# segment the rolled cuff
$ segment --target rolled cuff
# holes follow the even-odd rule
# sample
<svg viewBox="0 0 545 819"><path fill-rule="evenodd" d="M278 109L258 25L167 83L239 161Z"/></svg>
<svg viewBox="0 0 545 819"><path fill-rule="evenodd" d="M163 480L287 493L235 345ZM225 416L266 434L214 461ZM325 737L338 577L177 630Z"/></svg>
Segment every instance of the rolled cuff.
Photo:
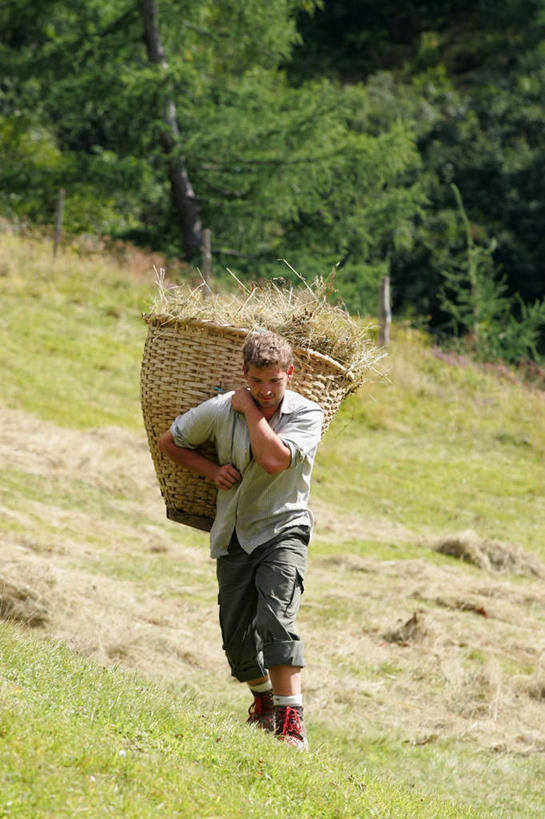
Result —
<svg viewBox="0 0 545 819"><path fill-rule="evenodd" d="M174 442L177 446L188 449L196 449L196 445L189 442L179 431L175 420L170 427L170 431Z"/></svg>
<svg viewBox="0 0 545 819"><path fill-rule="evenodd" d="M232 676L236 678L239 682L246 682L264 677L267 673L267 669L260 651L254 662L247 664L234 664L227 656L230 666Z"/></svg>
<svg viewBox="0 0 545 819"><path fill-rule="evenodd" d="M277 665L287 665L297 667L304 667L304 644L302 640L294 641L276 641L263 644L263 658L267 669Z"/></svg>

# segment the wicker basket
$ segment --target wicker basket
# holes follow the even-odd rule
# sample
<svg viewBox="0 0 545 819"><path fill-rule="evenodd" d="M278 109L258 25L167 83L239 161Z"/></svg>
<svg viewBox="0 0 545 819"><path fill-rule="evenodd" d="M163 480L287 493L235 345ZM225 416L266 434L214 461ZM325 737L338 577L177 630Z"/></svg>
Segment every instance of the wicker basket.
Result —
<svg viewBox="0 0 545 819"><path fill-rule="evenodd" d="M158 451L157 440L177 416L222 391L235 389L245 383L242 371L242 347L249 330L198 319L177 319L155 314L145 314L143 318L149 326L143 357L141 375L141 396L143 416L152 458L169 519L207 531L211 528L216 512L216 488L213 482L179 466ZM324 411L323 433L327 429L343 398L351 388L352 377L346 368L327 356L301 348L294 348L295 373L289 387L319 404ZM210 444L199 451L215 460L215 448Z"/></svg>

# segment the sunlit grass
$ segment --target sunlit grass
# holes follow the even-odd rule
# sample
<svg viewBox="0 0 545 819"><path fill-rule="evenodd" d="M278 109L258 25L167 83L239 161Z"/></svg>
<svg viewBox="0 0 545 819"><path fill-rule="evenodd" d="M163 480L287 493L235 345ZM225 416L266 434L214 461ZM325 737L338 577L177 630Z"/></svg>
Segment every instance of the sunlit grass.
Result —
<svg viewBox="0 0 545 819"><path fill-rule="evenodd" d="M139 395L139 365L146 329L139 315L149 299L149 286L128 276L127 271L114 264L83 258L69 252L53 261L49 244L41 242L24 242L3 232L0 236L0 259L3 263L0 290L2 309L0 324L0 367L3 374L2 401L10 407L19 407L58 423L80 428L118 424L135 427L140 426Z"/></svg>
<svg viewBox="0 0 545 819"><path fill-rule="evenodd" d="M73 816L85 809L96 815L152 816L164 802L164 815L257 815L265 803L273 815L335 816L464 816L470 803L495 816L541 815L543 804L541 755L496 750L438 735L412 738L388 723L392 708L415 709L414 721L426 718L426 702L418 712L418 696L435 696L445 684L434 654L425 666L400 650L382 650L379 624L382 614L391 626L417 608L437 614L439 594L410 584L406 569L454 567L455 560L433 552L429 541L440 534L472 528L481 536L511 542L545 556L545 425L542 396L476 365L451 363L436 355L425 337L397 326L390 351L390 382L371 385L346 402L319 449L312 496L335 519L332 538L318 516L301 622L308 635L316 631L332 643L322 655L336 717L317 716L309 721L315 765L283 757L229 726L229 706L218 695L223 682L199 667L199 680L217 697L210 724L201 729L201 701L127 676L107 673L52 646L41 655L31 642L2 630L0 640L10 646L5 667L19 669L4 678L0 732L10 739L0 750L0 814ZM29 549L36 560L56 551L64 557L58 577L86 575L85 583L125 588L126 598L149 590L154 603L179 598L187 606L176 614L189 631L188 610L215 618L215 583L205 534L167 522L152 472L138 473L147 460L128 461L133 446L145 447L139 402L139 368L146 329L139 312L150 304L152 273L144 285L115 263L64 253L53 266L49 247L0 235L2 312L0 328L3 405L29 412L43 441L33 443L36 458L6 465L1 475L4 506L12 512L3 529L15 555ZM507 591L491 600L501 617L493 621L465 613L468 645L446 640L459 664L460 684L451 711L464 707L464 670L482 670L504 646L494 644L495 627L503 615ZM497 660L510 681L540 672L523 627L509 639L522 643L522 659ZM491 586L495 580L471 566L462 567L469 589ZM369 631L374 658L337 641L359 639ZM156 732L145 713L157 714L157 701L167 714ZM537 626L543 623L542 605L528 586ZM458 802L456 811L431 801L434 792ZM297 777L296 795L285 797L279 783ZM510 578L510 595L525 594L525 579ZM86 452L72 462L70 456L86 433ZM398 677L401 683L395 702L387 696ZM257 757L266 761L257 774L251 767ZM192 735L187 748L173 734ZM321 644L312 658L317 666L322 661ZM95 427L116 427L105 437ZM370 774L387 783L383 793ZM475 634L486 625L485 641ZM138 703L128 715L126 702ZM362 701L370 705L362 719Z"/></svg>
<svg viewBox="0 0 545 819"><path fill-rule="evenodd" d="M373 779L358 765L352 771L341 766L337 757L324 749L305 755L279 746L273 738L248 729L242 733L208 697L204 703L178 689L162 687L117 670L107 671L71 654L60 645L38 643L5 625L0 625L0 640L2 711L0 715L0 810L5 816L66 817L78 815L140 817L161 814L168 816L262 816L264 804L278 816L330 817L339 816L426 817L432 819L479 816L474 812Z"/></svg>
<svg viewBox="0 0 545 819"><path fill-rule="evenodd" d="M505 382L499 376L470 364L463 368L440 360L414 337L411 343L395 342L391 352L391 383L374 385L348 400L322 443L314 477L314 494L353 515L382 516L425 534L472 528L484 536L514 542L545 555L545 418L542 395L516 384Z"/></svg>

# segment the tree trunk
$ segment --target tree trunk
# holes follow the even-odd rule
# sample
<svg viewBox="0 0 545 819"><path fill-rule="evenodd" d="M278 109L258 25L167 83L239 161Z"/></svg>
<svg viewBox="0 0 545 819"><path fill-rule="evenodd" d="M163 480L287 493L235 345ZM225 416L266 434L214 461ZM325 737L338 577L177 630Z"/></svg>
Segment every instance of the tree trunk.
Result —
<svg viewBox="0 0 545 819"><path fill-rule="evenodd" d="M173 201L179 216L180 229L182 234L185 258L189 260L197 254L201 254L202 240L202 226L199 205L187 171L185 160L181 151L181 143L175 103L172 99L167 99L161 116L166 127L161 131L161 146L168 159L168 173ZM159 64L167 71L168 64L164 51L159 30L156 0L140 0L140 9L148 58L151 63Z"/></svg>

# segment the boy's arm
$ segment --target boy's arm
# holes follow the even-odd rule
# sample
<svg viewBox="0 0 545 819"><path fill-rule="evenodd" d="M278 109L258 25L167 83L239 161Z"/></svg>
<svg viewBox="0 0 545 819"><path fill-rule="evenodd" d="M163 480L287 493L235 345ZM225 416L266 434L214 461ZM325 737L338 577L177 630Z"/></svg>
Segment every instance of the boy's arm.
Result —
<svg viewBox="0 0 545 819"><path fill-rule="evenodd" d="M195 450L178 446L174 441L170 428L162 434L158 441L158 447L159 451L180 465L212 480L219 489L227 490L232 488L235 483L241 480L242 476L238 470L230 464L220 465L206 458Z"/></svg>
<svg viewBox="0 0 545 819"><path fill-rule="evenodd" d="M276 474L288 468L291 463L291 451L274 431L253 399L249 390L243 387L235 391L231 400L232 405L235 410L244 413L249 432L252 451L254 459L270 474Z"/></svg>

